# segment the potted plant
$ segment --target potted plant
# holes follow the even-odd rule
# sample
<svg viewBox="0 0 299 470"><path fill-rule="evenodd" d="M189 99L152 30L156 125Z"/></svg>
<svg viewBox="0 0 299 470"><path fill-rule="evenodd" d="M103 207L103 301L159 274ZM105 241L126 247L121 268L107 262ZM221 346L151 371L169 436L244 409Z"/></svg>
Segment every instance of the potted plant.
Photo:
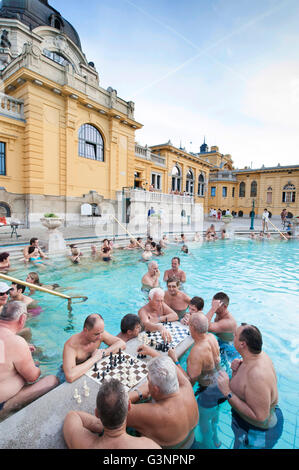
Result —
<svg viewBox="0 0 299 470"><path fill-rule="evenodd" d="M60 227L63 221L63 219L53 213L47 213L49 214L45 214L43 218L40 219L43 225L50 230L55 230Z"/></svg>

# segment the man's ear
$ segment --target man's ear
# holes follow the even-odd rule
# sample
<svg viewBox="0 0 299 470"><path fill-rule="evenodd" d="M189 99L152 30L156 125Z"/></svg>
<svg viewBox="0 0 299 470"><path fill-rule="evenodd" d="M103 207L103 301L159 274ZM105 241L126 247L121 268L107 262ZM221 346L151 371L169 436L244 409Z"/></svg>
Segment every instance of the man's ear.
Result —
<svg viewBox="0 0 299 470"><path fill-rule="evenodd" d="M94 413L97 418L99 418L98 413L97 407L96 409L95 407Z"/></svg>
<svg viewBox="0 0 299 470"><path fill-rule="evenodd" d="M27 314L25 313L23 313L20 317L18 321L19 325L20 325L20 329L23 329L27 319Z"/></svg>
<svg viewBox="0 0 299 470"><path fill-rule="evenodd" d="M128 412L131 410L132 406L131 400L129 400L128 403Z"/></svg>

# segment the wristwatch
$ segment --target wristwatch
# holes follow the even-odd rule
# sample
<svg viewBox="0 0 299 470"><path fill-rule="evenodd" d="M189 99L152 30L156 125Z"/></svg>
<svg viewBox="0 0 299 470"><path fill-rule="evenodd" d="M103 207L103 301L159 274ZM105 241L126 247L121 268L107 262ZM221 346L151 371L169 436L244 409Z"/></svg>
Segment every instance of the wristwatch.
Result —
<svg viewBox="0 0 299 470"><path fill-rule="evenodd" d="M231 392L229 393L228 394L226 397L227 400L230 400L233 396L233 395Z"/></svg>
<svg viewBox="0 0 299 470"><path fill-rule="evenodd" d="M134 388L135 389L132 391L136 391L138 393L139 399L140 400L144 399L143 398L143 395L142 394L138 388Z"/></svg>

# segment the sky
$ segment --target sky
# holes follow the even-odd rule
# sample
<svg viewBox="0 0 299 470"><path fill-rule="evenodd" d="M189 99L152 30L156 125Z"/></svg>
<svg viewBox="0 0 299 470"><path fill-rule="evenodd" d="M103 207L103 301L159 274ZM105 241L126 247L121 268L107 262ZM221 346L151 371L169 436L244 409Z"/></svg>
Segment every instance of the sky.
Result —
<svg viewBox="0 0 299 470"><path fill-rule="evenodd" d="M299 165L299 62L298 58L299 44L298 22L299 18L299 0L112 0L108 2L103 0L49 0L50 4L60 12L76 29L80 37L83 51L89 61L94 62L103 88L113 87L122 99L135 102L135 119L144 125L143 129L136 132L136 141L143 145L157 145L170 141L177 147L182 146L186 151L197 152L205 137L208 147L217 145L222 154L231 154L235 168L287 165Z"/></svg>

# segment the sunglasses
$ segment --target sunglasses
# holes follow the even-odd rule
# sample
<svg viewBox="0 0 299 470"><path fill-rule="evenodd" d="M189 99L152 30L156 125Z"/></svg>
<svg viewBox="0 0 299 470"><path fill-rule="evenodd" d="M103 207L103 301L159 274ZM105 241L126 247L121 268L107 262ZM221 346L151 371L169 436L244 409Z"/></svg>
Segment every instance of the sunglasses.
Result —
<svg viewBox="0 0 299 470"><path fill-rule="evenodd" d="M9 295L9 294L11 290L10 288L8 291L1 293L0 294L1 297L5 295Z"/></svg>

